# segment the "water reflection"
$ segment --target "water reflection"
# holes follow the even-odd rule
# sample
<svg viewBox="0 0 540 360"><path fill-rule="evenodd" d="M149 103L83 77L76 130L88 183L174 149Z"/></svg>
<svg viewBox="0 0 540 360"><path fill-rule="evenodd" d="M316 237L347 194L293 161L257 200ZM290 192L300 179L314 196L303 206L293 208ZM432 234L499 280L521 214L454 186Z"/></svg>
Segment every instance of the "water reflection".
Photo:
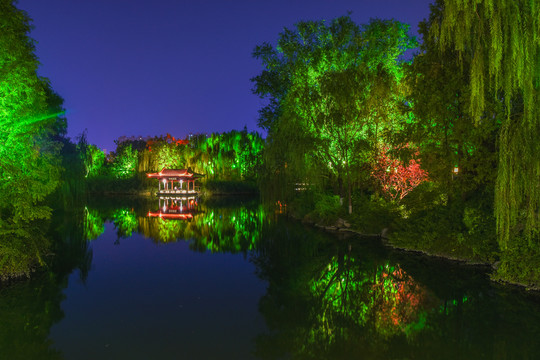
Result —
<svg viewBox="0 0 540 360"><path fill-rule="evenodd" d="M371 242L374 240L354 238L328 241L323 234L311 233L311 237L303 236L304 228L289 223L287 230L277 227L265 235L259 252L254 259L261 277L269 282L267 294L260 300L260 310L265 317L269 330L257 337L257 356L266 359L290 358L294 359L405 358L426 359L533 358L540 350L540 345L535 340L540 333L540 304L537 297L490 283L483 269L459 266L419 256L391 251Z"/></svg>
<svg viewBox="0 0 540 360"><path fill-rule="evenodd" d="M310 284L313 295L318 301L320 309L319 314L319 323L325 334L335 334L335 329L330 325L336 322L331 320L335 318L340 319L346 318L356 326L366 326L369 322L378 334L385 338L402 334L408 337L421 330L425 326L426 312L436 303L435 297L430 294L425 287L419 284L398 265L384 264L372 269L363 269L355 264L356 258L348 254L339 257L333 257L327 267L318 277L312 280Z"/></svg>
<svg viewBox="0 0 540 360"><path fill-rule="evenodd" d="M149 211L147 215L149 217L158 217L167 220L189 220L193 219L193 215L197 212L199 198L193 197L160 197L158 200L158 207L157 211Z"/></svg>
<svg viewBox="0 0 540 360"><path fill-rule="evenodd" d="M373 239L339 237L311 229L281 216L270 219L272 213L256 202L243 202L237 205L202 203L196 200L163 199L150 202L125 201L122 205L90 204L71 219L61 218L51 223L49 240L58 260L31 281L21 282L0 290L0 353L7 358L63 358L48 336L50 327L64 317L61 307L69 273L77 269L83 282L91 269L92 253L88 243L110 229L105 238L111 245L115 237L119 246L106 248L125 255L124 245L137 239L146 245L187 242L191 250L198 252L240 254L245 256L226 256L227 266L234 267L248 258L267 287L264 295L257 294L258 310L266 325L266 331L253 331L253 338L238 339L239 346L248 347L255 343L254 357L261 359L338 359L361 358L375 359L398 358L432 359L507 358L534 358L540 351L540 302L536 296L490 283L484 269L460 266L442 261L389 250ZM156 291L173 283L167 276L175 276L175 265L162 272L159 259L151 268L160 276L152 277ZM130 305L137 309L145 307L138 302L142 296L135 285ZM195 319L202 328L213 328L218 319ZM246 303L224 306L225 311L243 313ZM126 288L107 287L107 298L115 298L114 291L125 291ZM189 297L192 286L180 289L182 296ZM120 264L122 269L127 269L136 258ZM240 288L233 291L249 292L250 288ZM173 253L169 264L177 264ZM106 259L107 267L115 262ZM173 244L167 249L179 249ZM135 319L136 324L145 320Z"/></svg>
<svg viewBox="0 0 540 360"><path fill-rule="evenodd" d="M48 338L51 326L62 319L64 315L60 307L63 297L62 293L65 283L56 277L43 274L29 281L12 284L9 289L0 290L0 340L0 349L2 358L7 359L62 359L60 352L52 348L52 342Z"/></svg>
<svg viewBox="0 0 540 360"><path fill-rule="evenodd" d="M47 258L47 266L34 274L30 280L18 280L12 283L4 283L0 285L0 359L59 359L63 358L60 351L54 349L53 343L49 338L50 327L63 319L64 314L61 308L61 303L65 298L63 291L68 285L68 276L74 271L78 271L80 280L84 283L90 270L92 259L92 252L85 238L84 222L85 216L84 211L78 210L68 214L56 214L50 222L38 224L42 236L35 239L46 239L50 252L57 256Z"/></svg>
<svg viewBox="0 0 540 360"><path fill-rule="evenodd" d="M104 232L104 223L110 221L114 224L117 235L116 243L120 245L120 239L127 239L135 232L139 233L157 243L167 243L181 241L189 241L192 249L198 251L237 253L241 252L246 254L255 248L257 243L261 236L263 223L267 222L266 213L263 206L254 200L239 203L237 207L226 203L224 207L218 203L201 203L196 197L184 198L169 198L158 198L154 203L147 203L142 206L118 206L112 211L109 206L98 203L87 207L85 211L85 231L87 240L94 240Z"/></svg>

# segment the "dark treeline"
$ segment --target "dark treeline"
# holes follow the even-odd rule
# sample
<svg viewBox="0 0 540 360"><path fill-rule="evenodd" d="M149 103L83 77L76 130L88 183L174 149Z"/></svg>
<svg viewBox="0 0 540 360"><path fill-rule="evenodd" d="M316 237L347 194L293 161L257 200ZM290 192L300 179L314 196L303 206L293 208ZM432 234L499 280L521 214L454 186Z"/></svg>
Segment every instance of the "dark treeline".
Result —
<svg viewBox="0 0 540 360"><path fill-rule="evenodd" d="M500 0L465 3L455 0L435 1L428 19L419 24L421 43L408 34L409 26L394 20L374 20L358 26L347 15L328 21L303 21L279 34L276 46L266 43L255 48L253 55L263 64L263 71L253 79L254 93L268 101L261 111L259 125L268 133L267 139L246 130L176 138L168 134L151 138L118 138L115 151L107 155L88 141L84 132L74 142L67 137L62 97L55 93L47 79L37 75L38 61L35 55L29 16L16 8L12 0L0 0L0 263L3 279L23 275L47 264L54 246L43 235L50 226L52 212L84 207L89 193L144 193L153 187L144 174L167 168L189 168L204 175L207 192L248 192L257 184L264 200L287 207L294 216L328 225L348 223L364 233L378 233L388 227L391 243L447 256L497 264L496 278L534 285L540 284L539 213L540 196L537 100L539 83L540 11L535 2Z"/></svg>

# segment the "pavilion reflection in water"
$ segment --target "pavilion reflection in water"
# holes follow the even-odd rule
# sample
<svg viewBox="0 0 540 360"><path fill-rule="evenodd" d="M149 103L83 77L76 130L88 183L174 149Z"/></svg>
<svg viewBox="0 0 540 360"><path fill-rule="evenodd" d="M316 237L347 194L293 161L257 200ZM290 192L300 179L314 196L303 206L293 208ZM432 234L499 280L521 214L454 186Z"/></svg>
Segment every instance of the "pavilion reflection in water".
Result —
<svg viewBox="0 0 540 360"><path fill-rule="evenodd" d="M147 215L149 217L158 217L164 219L168 219L191 220L198 211L198 198L195 196L160 196L158 199L158 211L149 211Z"/></svg>

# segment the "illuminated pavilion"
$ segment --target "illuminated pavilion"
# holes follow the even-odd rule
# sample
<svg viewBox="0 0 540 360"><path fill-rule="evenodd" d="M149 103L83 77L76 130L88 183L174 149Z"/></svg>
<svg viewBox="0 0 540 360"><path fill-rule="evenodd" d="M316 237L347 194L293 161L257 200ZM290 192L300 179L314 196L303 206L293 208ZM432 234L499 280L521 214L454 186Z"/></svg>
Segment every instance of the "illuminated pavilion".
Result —
<svg viewBox="0 0 540 360"><path fill-rule="evenodd" d="M200 188L196 185L196 181L205 175L193 172L191 169L164 169L157 173L149 173L146 175L150 178L154 178L158 179L158 190L157 195L174 196L189 196L198 195Z"/></svg>

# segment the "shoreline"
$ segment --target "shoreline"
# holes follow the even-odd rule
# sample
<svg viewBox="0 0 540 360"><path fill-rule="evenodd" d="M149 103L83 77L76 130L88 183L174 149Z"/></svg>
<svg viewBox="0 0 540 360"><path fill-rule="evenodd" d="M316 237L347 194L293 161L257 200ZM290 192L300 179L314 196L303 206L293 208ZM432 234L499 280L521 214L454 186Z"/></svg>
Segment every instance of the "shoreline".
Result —
<svg viewBox="0 0 540 360"><path fill-rule="evenodd" d="M489 268L488 274L491 281L505 286L516 287L523 290L534 292L540 295L540 287L527 284L500 279L494 277L494 272L497 268L498 262L491 263L475 261L470 259L451 256L443 254L431 253L425 250L409 248L398 246L392 243L386 235L388 230L386 228L377 234L367 234L355 229L349 227L327 226L319 224L315 222L301 219L291 215L287 216L304 224L309 225L324 231L335 234L344 233L348 233L357 235L361 237L370 238L376 238L380 241L382 245L391 249L408 253L421 255L452 262L461 265L479 267Z"/></svg>

